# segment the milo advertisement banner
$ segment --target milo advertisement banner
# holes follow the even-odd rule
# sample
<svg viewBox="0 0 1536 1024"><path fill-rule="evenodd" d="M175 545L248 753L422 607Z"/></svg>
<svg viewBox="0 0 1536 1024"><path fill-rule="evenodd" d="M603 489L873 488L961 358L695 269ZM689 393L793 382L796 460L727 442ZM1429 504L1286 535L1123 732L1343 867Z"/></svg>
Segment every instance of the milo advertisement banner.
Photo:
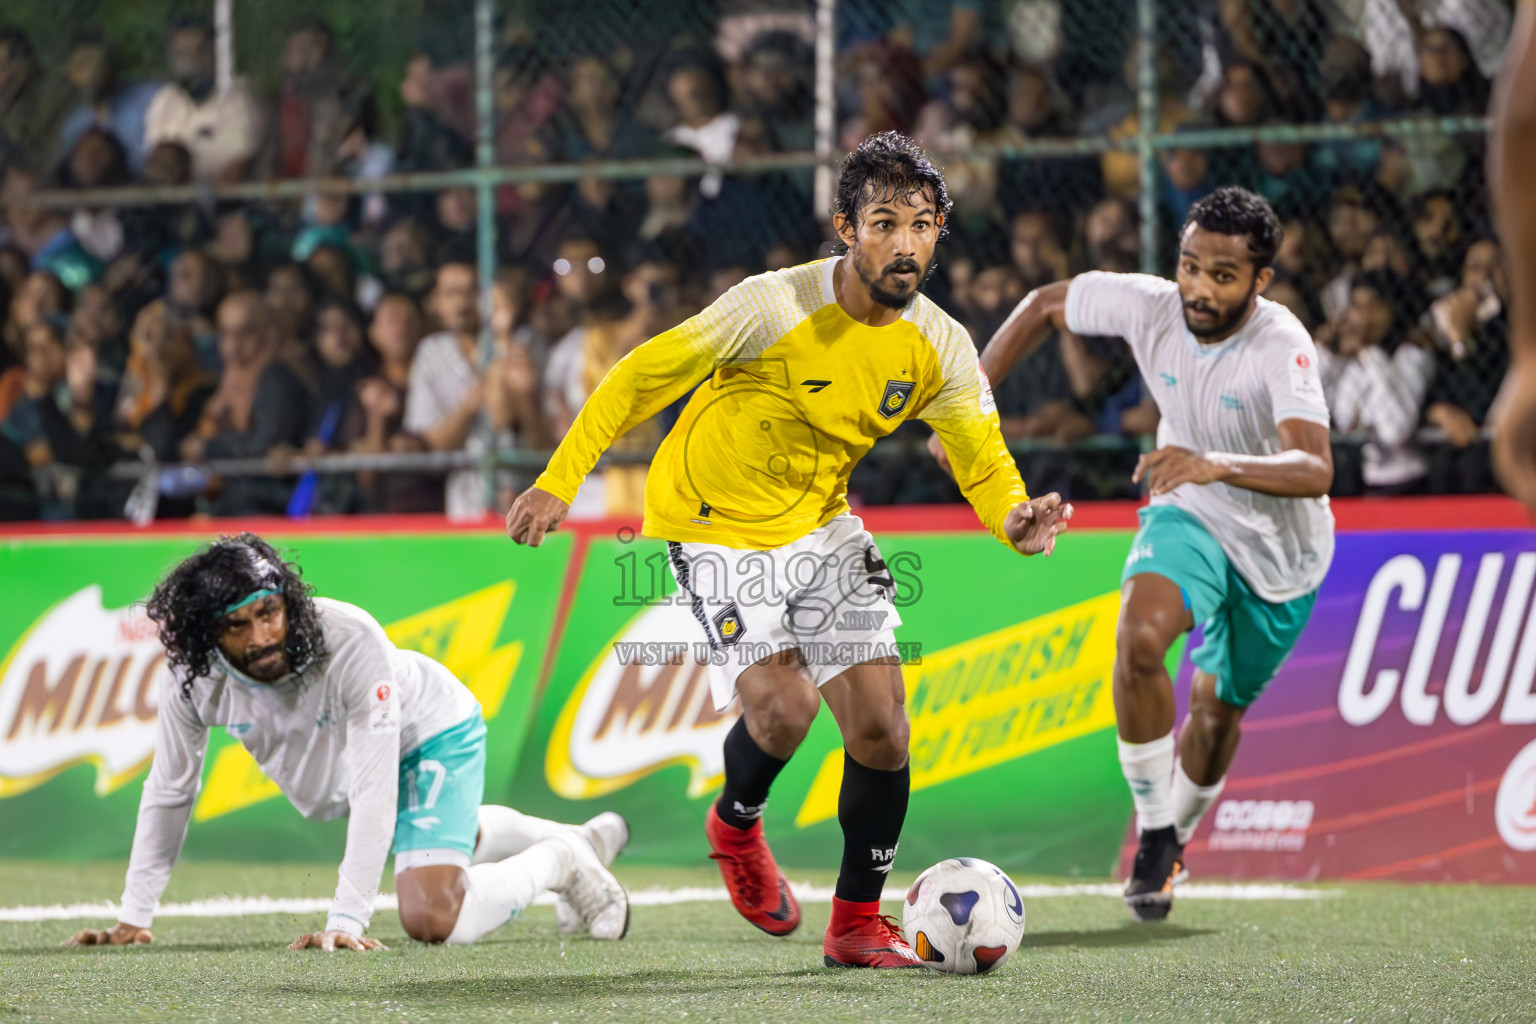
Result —
<svg viewBox="0 0 1536 1024"><path fill-rule="evenodd" d="M890 534L877 537L893 578L911 726L912 798L899 860L914 867L960 853L990 858L1015 870L1102 875L1113 866L1130 803L1116 761L1110 681L1120 568L1131 534L1107 530L1076 535L1070 557L1021 559L984 534ZM580 568L575 595L517 777L520 809L575 821L611 806L632 823L631 855L638 859L693 862L708 853L701 830L706 803L718 794L723 772L721 743L740 715L737 703L718 711L709 695L707 660L712 655L689 602L679 600L661 542L594 539ZM787 865L835 865L843 843L836 817L843 762L841 737L825 706L805 742L776 782L765 816L777 858ZM756 660L765 655L747 639L713 655Z"/></svg>
<svg viewBox="0 0 1536 1024"><path fill-rule="evenodd" d="M1224 791L1189 845L1191 869L1198 875L1234 878L1333 878L1536 883L1536 602L1536 532L1525 530L1341 533L1333 565L1298 649L1243 722L1243 740ZM1186 663L1179 679L1184 698L1192 670Z"/></svg>
<svg viewBox="0 0 1536 1024"><path fill-rule="evenodd" d="M164 655L140 603L163 573L204 538L16 539L0 544L0 575L6 593L0 623L0 855L59 858L127 856L143 778L153 752ZM488 535L286 536L274 532L269 538L298 562L322 595L358 604L376 617L399 646L426 653L444 663L476 694L490 727L487 800L513 802L513 773L520 754L573 541L559 535L538 550L515 549L502 538ZM227 858L335 859L340 852L345 822L305 823L235 739L214 728L187 844L188 855Z"/></svg>

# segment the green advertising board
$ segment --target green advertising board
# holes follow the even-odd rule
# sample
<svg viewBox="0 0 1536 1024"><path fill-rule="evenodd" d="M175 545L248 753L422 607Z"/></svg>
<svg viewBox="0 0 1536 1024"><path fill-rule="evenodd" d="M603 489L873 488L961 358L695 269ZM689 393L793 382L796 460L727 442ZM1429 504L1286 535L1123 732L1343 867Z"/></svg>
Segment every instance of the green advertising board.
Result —
<svg viewBox="0 0 1536 1024"><path fill-rule="evenodd" d="M909 868L959 854L988 858L1014 871L1104 875L1114 867L1131 809L1116 755L1110 682L1120 569L1129 546L1128 530L1074 535L1070 557L1023 559L983 534L889 534L878 539L898 585L899 641L920 647L920 659L904 669L912 728L913 794L900 850ZM631 857L662 862L694 862L706 854L702 825L706 802L718 792L722 769L720 744L738 714L734 707L718 713L709 697L706 669L691 652L703 637L688 605L671 599L675 591L660 542L594 540L579 571L576 594L517 775L518 807L548 817L579 821L604 807L620 810L632 824ZM835 724L824 707L806 741L776 783L764 822L779 861L789 866L836 865L842 841L835 810L843 753Z"/></svg>
<svg viewBox="0 0 1536 1024"><path fill-rule="evenodd" d="M60 858L126 857L132 837L141 785L153 748L157 673L164 659L139 603L163 573L202 539L188 538L27 538L0 542L0 576L6 596L0 615L0 842L0 856ZM399 646L421 651L446 664L478 696L489 725L486 800L514 804L513 773L520 758L572 545L569 535L555 535L540 549L515 548L498 534L274 535L270 539L296 559L319 594L360 605L376 617ZM220 729L214 729L186 848L188 856L236 859L334 859L341 855L345 822L305 823L238 744Z"/></svg>

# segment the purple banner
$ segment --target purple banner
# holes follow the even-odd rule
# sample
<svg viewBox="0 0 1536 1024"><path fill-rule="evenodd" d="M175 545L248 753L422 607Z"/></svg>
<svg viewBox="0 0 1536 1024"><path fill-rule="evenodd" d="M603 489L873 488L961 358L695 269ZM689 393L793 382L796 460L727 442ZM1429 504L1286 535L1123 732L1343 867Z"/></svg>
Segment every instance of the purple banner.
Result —
<svg viewBox="0 0 1536 1024"><path fill-rule="evenodd" d="M1239 878L1387 878L1431 881L1536 882L1536 608L1531 599L1536 577L1536 533L1524 529L1459 532L1343 533L1313 616L1294 653L1244 720L1242 743L1223 793L1190 842L1190 864L1198 876ZM1177 684L1185 699L1193 669L1186 658Z"/></svg>

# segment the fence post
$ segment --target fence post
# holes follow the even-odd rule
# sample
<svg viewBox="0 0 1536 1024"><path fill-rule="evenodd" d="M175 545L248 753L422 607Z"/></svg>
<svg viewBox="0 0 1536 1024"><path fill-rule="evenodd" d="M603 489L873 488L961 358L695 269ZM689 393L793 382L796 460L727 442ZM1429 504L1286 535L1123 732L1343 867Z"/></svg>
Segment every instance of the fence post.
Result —
<svg viewBox="0 0 1536 1024"><path fill-rule="evenodd" d="M1156 81L1155 0L1137 0L1137 30L1138 64L1137 95L1138 119L1137 148L1139 168L1139 204L1141 268L1144 273L1153 274L1157 273L1157 166L1153 138L1157 131L1160 110Z"/></svg>
<svg viewBox="0 0 1536 1024"><path fill-rule="evenodd" d="M483 377L492 356L491 295L496 269L497 233L494 190L487 175L495 165L494 54L495 33L493 0L475 0L475 48L476 150L477 269L480 317L478 362ZM477 429L482 441L482 465L486 509L493 508L496 496L495 439L487 414L482 406Z"/></svg>
<svg viewBox="0 0 1536 1024"><path fill-rule="evenodd" d="M815 154L819 161L814 170L813 205L812 216L819 221L829 218L832 201L832 170L827 162L832 153L836 126L835 121L835 22L836 0L817 0L815 25L814 142Z"/></svg>
<svg viewBox="0 0 1536 1024"><path fill-rule="evenodd" d="M228 92L234 77L233 22L233 0L214 0L215 83L216 91L222 96Z"/></svg>

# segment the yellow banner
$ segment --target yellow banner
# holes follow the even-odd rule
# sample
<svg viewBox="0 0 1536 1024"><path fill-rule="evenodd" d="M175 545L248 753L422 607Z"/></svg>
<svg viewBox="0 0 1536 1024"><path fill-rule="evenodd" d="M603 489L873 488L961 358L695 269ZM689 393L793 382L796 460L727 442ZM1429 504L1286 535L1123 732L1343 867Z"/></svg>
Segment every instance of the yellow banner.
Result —
<svg viewBox="0 0 1536 1024"><path fill-rule="evenodd" d="M919 791L1114 725L1111 676L1115 653L1115 631L1120 594L1113 592L923 656L922 663L905 668L911 743L912 790ZM802 828L836 816L844 754L840 747L826 757L795 819Z"/></svg>

